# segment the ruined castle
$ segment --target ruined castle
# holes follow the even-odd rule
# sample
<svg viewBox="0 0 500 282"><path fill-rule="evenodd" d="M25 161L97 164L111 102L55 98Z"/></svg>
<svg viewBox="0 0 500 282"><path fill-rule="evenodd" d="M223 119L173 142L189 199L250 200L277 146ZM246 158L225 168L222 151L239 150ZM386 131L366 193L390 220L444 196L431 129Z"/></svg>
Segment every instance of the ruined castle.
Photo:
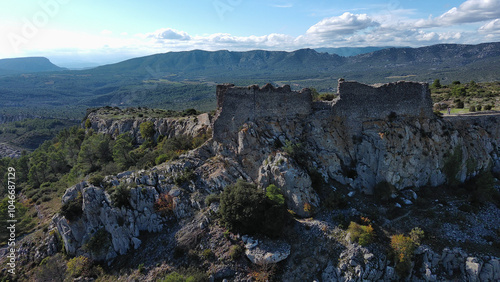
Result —
<svg viewBox="0 0 500 282"><path fill-rule="evenodd" d="M268 118L279 119L291 119L295 118L304 119L316 112L323 111L328 112L331 116L343 118L351 127L356 127L357 123L367 120L383 119L391 115L428 118L434 118L430 93L427 83L411 82L398 82L371 86L352 81L338 80L338 98L331 102L325 101L313 102L311 91L307 88L300 91L292 91L289 85L276 88L269 83L261 88L257 85L245 87L237 87L232 84L218 85L216 90L218 113L214 125L214 137L218 142L227 138L229 133L237 132L240 126L245 123Z"/></svg>

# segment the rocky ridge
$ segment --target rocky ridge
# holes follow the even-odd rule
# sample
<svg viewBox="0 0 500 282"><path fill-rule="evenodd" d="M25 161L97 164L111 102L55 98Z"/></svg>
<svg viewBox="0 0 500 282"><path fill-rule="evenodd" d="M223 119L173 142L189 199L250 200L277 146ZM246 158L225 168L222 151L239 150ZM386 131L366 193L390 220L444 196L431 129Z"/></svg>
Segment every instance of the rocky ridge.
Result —
<svg viewBox="0 0 500 282"><path fill-rule="evenodd" d="M283 192L288 208L300 217L308 217L321 210L320 194L312 187L311 166L336 191L342 186L354 193L374 194L373 188L379 183L386 182L401 195L424 186L436 187L453 180L463 182L490 168L498 172L500 168L498 116L476 117L472 120L453 118L434 118L396 115L360 120L356 131L346 125L346 119L332 114L325 105L312 112L310 116L297 118L279 114L245 120L228 134L234 138L216 139L218 132L214 131L214 137L199 148L182 156L177 160L146 171L126 172L106 178L104 182L116 187L123 182L131 187L127 206L116 207L106 190L83 182L67 190L63 198L63 204L78 198L78 193L82 194L82 214L75 222L58 215L53 220L61 235L68 253L76 255L87 253L84 246L97 231L104 228L110 237L110 245L100 254L90 254L93 258L110 262L118 256L140 246L142 242L138 237L142 231L163 232L173 219L188 222L193 215L208 212L203 201L206 195L222 191L225 186L241 178L264 187L275 183ZM354 281L362 279L391 281L399 278L394 270L394 264L377 249L364 248L348 242L342 237L331 237L327 231L336 232L329 219L322 228L311 226L307 223L296 223L296 234L302 234L317 255L314 268L303 269L307 264L296 259L303 243L290 240L291 248L281 247L290 258L283 262L285 269L296 269L283 274L283 280L293 280L301 277L312 279ZM456 277L470 280L499 279L498 256L477 256L455 248L436 252L422 244L416 253L418 263L412 267L412 281L434 281ZM199 124L190 119L180 122L154 120L158 135L194 133L199 129L208 130L210 117L198 117ZM95 131L111 134L130 132L140 142L138 130L141 121L105 121L89 116ZM155 211L154 204L161 194L169 194L176 205L170 217L162 217ZM194 178L180 185L174 180L187 171L194 173ZM207 213L206 220L198 224L202 230L212 222ZM267 86L261 89L271 94L282 91ZM296 144L296 152L283 148ZM452 174L447 175L446 166L452 166ZM215 118L216 121L224 109L223 104ZM304 209L306 204L312 205L313 209ZM331 243L334 249L324 246ZM298 154L299 149L308 154ZM310 226L304 230L299 226Z"/></svg>

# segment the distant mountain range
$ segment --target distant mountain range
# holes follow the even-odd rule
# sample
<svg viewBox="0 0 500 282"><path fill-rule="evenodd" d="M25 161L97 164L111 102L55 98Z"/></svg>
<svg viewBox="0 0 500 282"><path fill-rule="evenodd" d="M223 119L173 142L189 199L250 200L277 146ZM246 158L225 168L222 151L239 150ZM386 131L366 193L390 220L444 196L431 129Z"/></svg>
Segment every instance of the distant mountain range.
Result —
<svg viewBox="0 0 500 282"><path fill-rule="evenodd" d="M45 106L45 112L35 112L39 115L54 113L53 108L64 109L66 115L84 111L88 107L96 107L109 105L126 107L133 106L162 107L166 109L184 109L190 107L201 109L211 109L215 106L214 85L218 83L233 83L238 85L261 84L269 82L277 84L290 84L293 88L314 87L320 91L335 91L338 77L368 83L377 83L404 80L430 82L439 78L443 84L448 84L455 80L466 81L500 81L500 42L474 45L444 44L415 48L388 48L353 56L342 56L312 49L302 49L291 52L258 50L242 52L197 50L181 52L171 52L136 58L117 63L84 70L66 70L56 66L45 58L0 59L0 100L5 101L0 106L0 110L8 109L9 113L19 109L38 109ZM28 76L20 76L19 73L32 73Z"/></svg>
<svg viewBox="0 0 500 282"><path fill-rule="evenodd" d="M380 82L411 77L412 80L428 81L435 78L448 79L500 80L500 43L485 43L476 45L443 44L417 48L389 48L349 57L343 57L336 54L330 54L310 49L303 49L291 52L258 50L242 52L220 51L211 52L198 50L182 52L172 52L137 58L115 64L103 66L90 70L89 73L104 73L137 77L149 77L154 78L167 77L187 79L208 79L213 80L250 79L291 80L324 77L342 77L359 80L365 82Z"/></svg>
<svg viewBox="0 0 500 282"><path fill-rule="evenodd" d="M369 46L367 47L349 47L327 48L315 48L314 50L321 53L321 52L325 52L331 54L336 54L340 56L347 57L378 51L384 49L393 48L395 47L377 47Z"/></svg>
<svg viewBox="0 0 500 282"><path fill-rule="evenodd" d="M31 73L53 71L62 71L67 69L65 69L57 66L50 62L48 58L42 57L26 57L22 58L18 58L0 59L0 75L16 74L23 73Z"/></svg>

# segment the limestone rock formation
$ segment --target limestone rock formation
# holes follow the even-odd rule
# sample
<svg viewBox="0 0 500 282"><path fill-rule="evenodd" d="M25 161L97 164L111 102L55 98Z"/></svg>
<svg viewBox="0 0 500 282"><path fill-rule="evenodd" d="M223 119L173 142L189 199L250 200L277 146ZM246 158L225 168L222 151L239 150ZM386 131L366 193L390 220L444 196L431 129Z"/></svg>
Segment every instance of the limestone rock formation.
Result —
<svg viewBox="0 0 500 282"><path fill-rule="evenodd" d="M409 201L416 200L414 191L423 186L435 186L456 181L463 182L489 169L500 171L500 116L480 116L469 119L459 118L438 118L432 112L427 84L400 82L374 87L352 82L339 81L339 99L332 102L313 102L309 90L293 91L288 87L275 88L271 85L243 87L224 85L217 88L218 111L211 122L209 115L177 120L154 120L157 133L167 136L182 134L196 135L213 129L213 138L200 147L181 156L176 160L144 171L126 172L106 177L105 182L114 186L125 184L131 187L126 206L117 207L106 190L83 182L68 189L63 197L63 204L82 197L82 215L72 221L58 214L53 220L61 235L67 252L74 255L89 252L85 246L100 229L109 234L109 243L101 253L91 253L94 259L109 260L143 244L138 237L141 231L160 232L170 225L169 221L154 209L154 202L162 195L168 194L175 203L170 219L184 220L181 234L203 233L211 221L197 212L204 208L203 200L206 195L220 193L224 187L241 179L258 184L262 190L272 183L282 189L288 208L301 217L310 217L321 204L317 192L313 189L311 175L343 186L354 195L373 194L376 184L384 183L398 191ZM494 280L500 277L499 258L469 254L459 249L432 250L426 246L420 246L416 252L416 263L412 270L414 280L439 281L456 275L472 281ZM334 258L328 261L326 248L319 246L314 255L323 256L326 263L306 264L325 281L392 280L402 279L396 272L394 263L380 253L351 243L333 250ZM250 244L245 255L255 264L275 263L293 256L294 249L300 242L282 242L275 246L271 242L260 242L256 245ZM139 124L145 120L115 121L89 116L92 128L99 133L116 134L130 132L140 142ZM174 179L183 173L188 168L196 178L182 185L176 185ZM387 105L382 98L405 102ZM359 98L370 102L356 107Z"/></svg>
<svg viewBox="0 0 500 282"><path fill-rule="evenodd" d="M286 259L290 254L291 248L289 244L285 242L280 240L276 240L264 239L256 240L250 237L243 237L243 241L246 243L246 247L245 254L250 261L255 264L262 265L268 265L277 263L282 261Z"/></svg>
<svg viewBox="0 0 500 282"><path fill-rule="evenodd" d="M100 133L108 134L114 137L124 133L131 135L134 141L139 144L143 142L140 132L140 124L147 121L153 122L155 129L155 138L161 135L165 136L169 138L179 135L187 135L195 137L206 133L211 126L211 119L209 114L205 113L197 116L169 118L138 118L132 118L128 117L124 118L115 118L109 115L104 109L100 109L89 114L86 119L90 121L90 126L95 132Z"/></svg>

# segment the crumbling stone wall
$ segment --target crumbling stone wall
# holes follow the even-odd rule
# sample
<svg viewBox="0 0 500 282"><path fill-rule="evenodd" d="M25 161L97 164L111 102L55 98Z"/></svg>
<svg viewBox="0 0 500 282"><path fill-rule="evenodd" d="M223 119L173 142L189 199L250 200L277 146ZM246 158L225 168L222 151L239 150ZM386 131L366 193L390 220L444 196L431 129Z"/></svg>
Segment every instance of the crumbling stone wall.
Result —
<svg viewBox="0 0 500 282"><path fill-rule="evenodd" d="M232 84L218 85L216 90L218 111L216 115L213 127L214 139L220 141L234 138L240 127L246 122L266 118L281 119L307 117L312 113L312 97L309 89L304 89L301 91L292 91L289 85L276 88L270 84L267 84L260 89L258 85L254 85L247 87L236 87Z"/></svg>
<svg viewBox="0 0 500 282"><path fill-rule="evenodd" d="M303 119L311 117L312 113L318 111L330 111L332 116L343 118L346 122L346 126L353 131L360 129L363 121L386 118L392 114L404 116L428 118L434 118L430 93L427 83L411 82L402 81L375 86L366 85L357 82L340 79L338 85L339 98L332 102L319 102L313 103L310 90L292 91L288 85L276 88L269 84L261 88L256 85L245 87L236 87L232 84L217 85L217 101L218 111L213 125L214 139L221 142L230 140L234 140L239 130L244 123L270 117L274 120L282 120L299 118Z"/></svg>
<svg viewBox="0 0 500 282"><path fill-rule="evenodd" d="M347 117L350 119L357 119L361 121L369 119L384 119L392 113L399 115L428 118L434 118L432 107L432 102L429 88L427 83L399 81L398 82L372 86L363 84L353 81L345 81L341 78L338 83L338 89L339 97L333 108L333 115Z"/></svg>

